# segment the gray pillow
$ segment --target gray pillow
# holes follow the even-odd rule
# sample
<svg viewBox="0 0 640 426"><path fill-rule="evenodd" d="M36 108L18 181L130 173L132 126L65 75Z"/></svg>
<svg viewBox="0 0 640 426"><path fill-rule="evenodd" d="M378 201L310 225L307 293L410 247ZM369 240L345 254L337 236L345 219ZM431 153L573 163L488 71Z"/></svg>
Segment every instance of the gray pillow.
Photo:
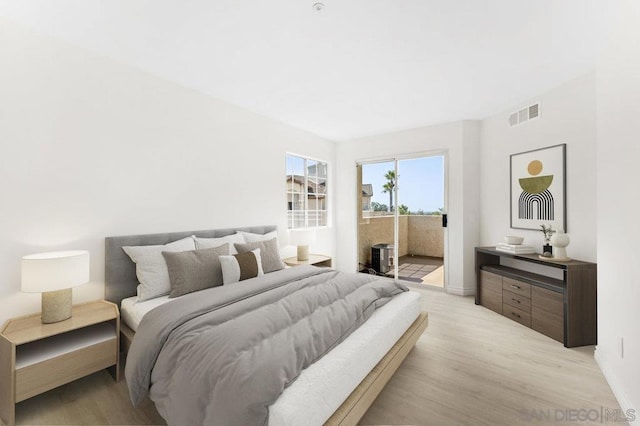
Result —
<svg viewBox="0 0 640 426"><path fill-rule="evenodd" d="M258 248L260 249L260 254L262 262L262 268L264 273L268 273L279 270L284 269L285 265L281 259L278 246L277 238L273 238L269 240L252 242L242 244L236 243L235 247L238 253L246 253Z"/></svg>
<svg viewBox="0 0 640 426"><path fill-rule="evenodd" d="M168 298L175 298L191 292L197 291L223 284L223 279L222 270L219 258L220 255L227 255L229 251L229 245L228 243L221 246L212 248L191 251L179 252L162 252L167 265L171 288Z"/></svg>

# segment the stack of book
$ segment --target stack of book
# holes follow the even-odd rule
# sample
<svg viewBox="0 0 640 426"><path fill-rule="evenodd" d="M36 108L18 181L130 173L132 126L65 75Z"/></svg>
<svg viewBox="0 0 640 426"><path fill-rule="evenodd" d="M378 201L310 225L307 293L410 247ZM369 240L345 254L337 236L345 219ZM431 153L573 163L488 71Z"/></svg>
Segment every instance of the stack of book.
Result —
<svg viewBox="0 0 640 426"><path fill-rule="evenodd" d="M512 254L531 254L535 253L534 247L523 245L518 245L512 244L500 243L496 245L496 250Z"/></svg>

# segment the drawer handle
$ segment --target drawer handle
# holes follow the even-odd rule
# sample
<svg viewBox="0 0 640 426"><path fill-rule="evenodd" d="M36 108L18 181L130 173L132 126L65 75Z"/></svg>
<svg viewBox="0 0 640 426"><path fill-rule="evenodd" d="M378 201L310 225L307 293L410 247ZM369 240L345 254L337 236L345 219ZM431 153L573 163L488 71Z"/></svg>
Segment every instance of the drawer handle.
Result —
<svg viewBox="0 0 640 426"><path fill-rule="evenodd" d="M511 287L512 288L517 289L521 289L520 286L512 284Z"/></svg>
<svg viewBox="0 0 640 426"><path fill-rule="evenodd" d="M512 312L512 315L518 317L516 318L520 318L522 317L518 314L514 312Z"/></svg>
<svg viewBox="0 0 640 426"><path fill-rule="evenodd" d="M516 299L512 298L512 302L513 301L517 303L521 303L522 302Z"/></svg>

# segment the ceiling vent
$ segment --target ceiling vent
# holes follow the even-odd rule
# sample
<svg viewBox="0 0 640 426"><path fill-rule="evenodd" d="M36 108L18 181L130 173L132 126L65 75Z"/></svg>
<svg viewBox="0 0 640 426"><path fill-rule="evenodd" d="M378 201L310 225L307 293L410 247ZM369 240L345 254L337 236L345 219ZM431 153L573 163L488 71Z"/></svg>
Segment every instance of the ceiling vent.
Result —
<svg viewBox="0 0 640 426"><path fill-rule="evenodd" d="M512 127L521 124L525 122L539 117L539 104L537 103L535 104L515 112L511 113L508 118L509 126Z"/></svg>

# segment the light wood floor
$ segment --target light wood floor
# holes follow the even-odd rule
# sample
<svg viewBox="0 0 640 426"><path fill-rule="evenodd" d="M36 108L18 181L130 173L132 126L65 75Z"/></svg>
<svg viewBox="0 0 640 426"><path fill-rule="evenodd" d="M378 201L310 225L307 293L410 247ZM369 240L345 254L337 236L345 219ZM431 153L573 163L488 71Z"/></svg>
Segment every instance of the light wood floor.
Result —
<svg viewBox="0 0 640 426"><path fill-rule="evenodd" d="M423 294L423 306L429 313L429 328L362 420L364 425L515 425L520 424L539 425L551 423L526 416L535 410L540 415L548 414L552 420L568 410L620 408L593 359L593 347L566 349L561 344L483 308L473 305L473 299L450 295L438 290L416 289ZM137 411L130 406L125 381L115 384L107 372L103 371L18 404L17 423L33 425L50 424L161 424L162 420L148 399ZM577 422L558 422L570 425Z"/></svg>
<svg viewBox="0 0 640 426"><path fill-rule="evenodd" d="M618 404L593 358L593 347L567 349L561 344L484 308L474 305L473 298L450 295L442 291L420 289L424 308L429 312L429 326L405 361L362 420L361 424L470 425L538 425L555 423L527 417L534 410L543 414L549 413L551 420L561 417L566 409L594 409L600 412L601 407L619 409ZM555 424L577 424L574 422L556 422Z"/></svg>

